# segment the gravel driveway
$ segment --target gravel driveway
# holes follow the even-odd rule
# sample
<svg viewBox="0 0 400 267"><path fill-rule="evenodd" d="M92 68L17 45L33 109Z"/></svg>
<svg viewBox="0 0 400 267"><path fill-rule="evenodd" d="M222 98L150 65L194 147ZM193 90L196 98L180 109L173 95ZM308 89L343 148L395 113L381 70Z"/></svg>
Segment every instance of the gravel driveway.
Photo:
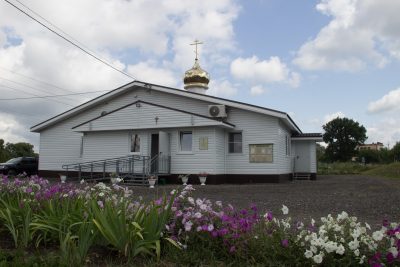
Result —
<svg viewBox="0 0 400 267"><path fill-rule="evenodd" d="M273 184L219 185L194 186L196 190L192 197L206 198L223 201L225 204L230 203L234 206L240 208L248 207L254 202L261 211L271 211L275 214L281 214L280 208L284 204L289 207L289 213L294 220L308 221L311 217L317 219L330 213L334 215L344 210L353 216L357 216L360 221L367 222L372 226L379 227L384 218L394 221L400 222L400 180L362 176L318 176L317 181L296 181L287 183ZM165 185L152 189L141 187L133 187L135 194L142 196L146 199L162 196L164 192L169 193L172 189L181 187L178 185Z"/></svg>

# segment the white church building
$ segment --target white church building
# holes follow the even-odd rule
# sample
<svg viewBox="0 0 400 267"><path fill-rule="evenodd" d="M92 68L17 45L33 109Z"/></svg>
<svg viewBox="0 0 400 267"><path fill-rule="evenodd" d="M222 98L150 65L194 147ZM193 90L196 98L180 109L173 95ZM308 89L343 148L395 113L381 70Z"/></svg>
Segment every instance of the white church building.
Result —
<svg viewBox="0 0 400 267"><path fill-rule="evenodd" d="M171 183L177 183L179 174L192 174L191 182L195 182L198 173L204 172L208 173L207 183L252 183L279 182L299 177L315 179L317 170L316 153L316 142L322 141L321 134L315 133L303 133L287 113L263 107L207 95L209 74L200 67L196 57L194 66L185 73L183 90L138 81L134 81L31 127L31 131L40 133L39 174L45 177L57 177L59 173L64 172L70 177L81 179L108 177L110 172L115 172L129 181L139 181L149 175L156 175Z"/></svg>

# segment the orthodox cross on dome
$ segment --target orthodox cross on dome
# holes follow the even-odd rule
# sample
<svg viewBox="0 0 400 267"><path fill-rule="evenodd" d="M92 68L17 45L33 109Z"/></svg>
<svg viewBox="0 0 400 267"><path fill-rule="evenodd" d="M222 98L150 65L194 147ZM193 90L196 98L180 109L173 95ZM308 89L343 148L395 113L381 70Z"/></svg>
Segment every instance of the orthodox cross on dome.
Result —
<svg viewBox="0 0 400 267"><path fill-rule="evenodd" d="M195 45L195 52L196 56L195 60L198 60L198 45L203 44L203 42L200 42L200 41L196 39L197 40L193 41L195 42L189 45Z"/></svg>

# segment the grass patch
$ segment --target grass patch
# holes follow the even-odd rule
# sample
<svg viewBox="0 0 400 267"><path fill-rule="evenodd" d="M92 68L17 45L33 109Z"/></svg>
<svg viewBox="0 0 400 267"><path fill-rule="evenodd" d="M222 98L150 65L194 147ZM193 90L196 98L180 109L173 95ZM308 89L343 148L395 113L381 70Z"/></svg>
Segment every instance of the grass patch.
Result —
<svg viewBox="0 0 400 267"><path fill-rule="evenodd" d="M358 174L362 174L366 172L374 169L378 167L384 165L378 165L368 164L364 165L359 163L349 162L345 162L325 163L319 162L318 165L318 174L321 175L341 175Z"/></svg>
<svg viewBox="0 0 400 267"><path fill-rule="evenodd" d="M375 176L400 179L400 162L395 162L397 163L393 163L385 165L378 166L374 168L364 172L363 174L374 176Z"/></svg>

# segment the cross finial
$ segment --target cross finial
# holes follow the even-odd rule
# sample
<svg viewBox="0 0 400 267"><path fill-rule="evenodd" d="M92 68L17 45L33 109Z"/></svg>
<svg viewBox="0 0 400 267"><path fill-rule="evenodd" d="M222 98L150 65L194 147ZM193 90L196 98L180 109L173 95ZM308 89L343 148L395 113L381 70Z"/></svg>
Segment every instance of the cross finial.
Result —
<svg viewBox="0 0 400 267"><path fill-rule="evenodd" d="M198 45L203 44L203 42L200 42L200 41L196 39L197 40L193 41L195 42L189 45L195 45L195 52L196 56L195 60L198 60Z"/></svg>

